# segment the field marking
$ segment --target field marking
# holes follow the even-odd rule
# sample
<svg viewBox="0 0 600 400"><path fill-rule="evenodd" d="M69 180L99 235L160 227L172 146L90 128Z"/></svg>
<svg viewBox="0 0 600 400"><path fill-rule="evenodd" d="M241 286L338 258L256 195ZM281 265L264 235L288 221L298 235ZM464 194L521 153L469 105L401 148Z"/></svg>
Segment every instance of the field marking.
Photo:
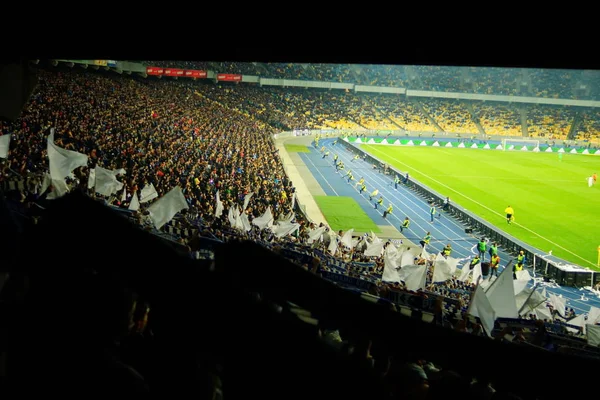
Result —
<svg viewBox="0 0 600 400"><path fill-rule="evenodd" d="M438 177L448 177L463 178L486 179L512 180L527 182L531 181L544 182L558 182L585 183L581 186L586 186L585 177L584 179L562 180L545 179L539 178L540 179L532 178L515 178L507 177L485 176L464 175L444 174L439 175L432 175Z"/></svg>
<svg viewBox="0 0 600 400"><path fill-rule="evenodd" d="M372 146L372 150L380 153L388 157L402 165L409 168L414 171L444 187L453 192L474 203L500 217L505 218L505 215L493 210L486 206L476 201L454 189L424 173L392 156L388 155ZM597 267L595 264L584 258L578 255L556 243L542 236L528 228L518 223L514 222L513 224L518 226L535 235L540 238L572 255L588 264L593 266L595 271Z"/></svg>
<svg viewBox="0 0 600 400"><path fill-rule="evenodd" d="M416 225L425 232L429 231L433 233L438 232L443 238L448 235L443 231L448 229L451 233L458 234L452 230L452 227L443 223L446 221L458 228L461 232L465 228L458 224L451 218L444 218L444 222L438 221L441 222L441 229L439 224L429 225L429 218L428 207L425 200L413 200L416 198L409 194L405 194L403 190L393 190L389 188L394 182L387 178L380 173L373 170L368 162L366 167L360 167L361 163L366 163L362 160L357 160L358 166L354 164L354 172L363 170L363 177L371 177L385 183L381 188L381 195L386 199L395 198L395 205L399 201L402 206L406 206L420 216L412 219L412 225ZM337 153L342 161L345 159L352 160L352 155L347 149L343 148ZM466 254L471 254L470 248L461 244L457 244L460 248L464 249ZM417 208L423 210L423 215L416 212L415 208L411 207L408 203L412 204ZM392 212L392 217L398 220L401 226L403 220ZM407 239L413 241L412 237L407 236L403 233ZM418 243L423 237L418 237L415 243ZM333 150L333 148L329 143L325 145ZM461 250L456 248L453 249L462 254ZM359 192L355 185L353 187L354 191ZM414 233L414 227L409 230ZM422 225L417 221L422 221ZM471 240L475 240L474 236ZM367 200L372 205L373 203ZM422 216L427 214L427 217Z"/></svg>

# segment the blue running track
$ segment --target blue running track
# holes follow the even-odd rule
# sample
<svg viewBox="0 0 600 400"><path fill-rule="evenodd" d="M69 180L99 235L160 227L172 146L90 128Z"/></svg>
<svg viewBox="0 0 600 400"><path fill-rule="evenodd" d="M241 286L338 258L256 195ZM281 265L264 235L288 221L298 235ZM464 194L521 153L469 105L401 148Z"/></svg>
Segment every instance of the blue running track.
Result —
<svg viewBox="0 0 600 400"><path fill-rule="evenodd" d="M465 233L465 226L438 208L438 217L431 224L429 212L430 207L426 200L418 196L402 184L398 184L398 189L394 187L393 176L387 176L374 170L372 166L361 159L353 160L354 156L341 145L333 145L334 139L321 139L318 146L325 146L330 153L325 159L319 150L309 145L310 153L298 153L327 196L351 196L377 225L393 225L397 230L406 216L411 220L410 228L403 233L407 239L417 244L425 235L427 231L431 232L432 239L428 248L430 252L439 251L449 242L452 246L452 256L458 258L470 257L476 252L475 247L479 238ZM579 314L588 312L591 305L600 308L600 299L590 292L568 287L553 288L547 287L547 292L561 295L566 299L567 307L571 307ZM376 189L380 190L378 196L384 196L384 205L375 210L375 201L369 201L369 194ZM345 170L336 172L333 160L334 153L345 163ZM365 178L366 191L361 194L356 184L361 177ZM504 265L512 257L499 248L499 254ZM394 212L384 220L383 212L391 202ZM346 174L350 169L355 179L349 183ZM583 293L588 300L581 300Z"/></svg>

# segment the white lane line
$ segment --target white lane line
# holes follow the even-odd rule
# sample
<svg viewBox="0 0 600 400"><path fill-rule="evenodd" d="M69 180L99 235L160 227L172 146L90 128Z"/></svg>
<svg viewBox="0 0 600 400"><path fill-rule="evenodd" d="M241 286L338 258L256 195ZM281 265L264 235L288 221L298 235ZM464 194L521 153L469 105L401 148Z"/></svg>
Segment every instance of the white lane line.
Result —
<svg viewBox="0 0 600 400"><path fill-rule="evenodd" d="M365 168L365 171L361 171L363 176L370 179L373 178L372 183L376 180L382 181L384 183L381 189L381 193L388 201L390 197L396 199L396 205L398 202L403 206L418 215L418 217L413 219L413 223L423 230L425 232L438 232L443 237L448 236L440 228L440 223L444 229L448 229L453 234L451 227L445 225L440 218L438 220L439 224L435 224L430 226L426 225L424 227L416 221L421 220L424 222L428 222L427 218L420 215L419 210L423 210L423 214L427 212L427 205L423 202L422 204L414 201L406 194L402 191L394 191L388 188L388 184L393 182L381 177L379 173L371 171L369 168ZM338 156L344 161L352 159L352 156L347 156L343 153L350 153L344 148L342 148L343 152L338 152ZM456 251L462 254L461 248L465 250L466 254L471 253L470 248L460 244L455 243L459 248L455 247ZM463 228L449 218L445 218L444 221L448 221L453 224L462 232ZM395 218L402 224L402 219L394 215ZM415 205L418 210L416 210L407 203ZM365 163L361 160L358 160L359 163ZM360 167L358 168L354 168L356 172ZM399 198L396 194L400 194ZM437 239L440 241L443 239Z"/></svg>
<svg viewBox="0 0 600 400"><path fill-rule="evenodd" d="M380 153L402 165L424 176L438 184L468 200L491 212L492 213L504 218L504 215L494 210L463 194L441 182L418 170L412 166L406 164L394 157L386 154L379 150L374 147L370 147L374 151ZM556 247L561 249L577 258L594 267L596 267L595 264L580 256L576 254L564 247L540 235L534 231L518 223L512 223L518 226L544 240Z"/></svg>

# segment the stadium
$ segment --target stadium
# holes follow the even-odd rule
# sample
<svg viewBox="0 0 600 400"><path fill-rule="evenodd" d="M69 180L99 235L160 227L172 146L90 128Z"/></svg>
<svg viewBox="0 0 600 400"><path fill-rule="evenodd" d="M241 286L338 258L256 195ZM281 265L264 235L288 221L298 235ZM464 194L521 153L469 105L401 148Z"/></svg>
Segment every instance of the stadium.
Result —
<svg viewBox="0 0 600 400"><path fill-rule="evenodd" d="M341 396L355 398L436 398L460 393L474 398L556 398L554 389L529 384L547 379L547 369L569 367L582 383L600 364L600 234L598 229L600 150L600 71L524 68L250 62L83 60L24 61L15 86L1 96L23 104L0 107L0 184L3 255L0 298L9 334L2 341L2 386L30 395L40 388L24 383L34 379L57 393L189 394L214 399L226 397L288 398ZM514 380L513 363L531 364L525 381ZM58 358L67 360L68 368L54 367Z"/></svg>

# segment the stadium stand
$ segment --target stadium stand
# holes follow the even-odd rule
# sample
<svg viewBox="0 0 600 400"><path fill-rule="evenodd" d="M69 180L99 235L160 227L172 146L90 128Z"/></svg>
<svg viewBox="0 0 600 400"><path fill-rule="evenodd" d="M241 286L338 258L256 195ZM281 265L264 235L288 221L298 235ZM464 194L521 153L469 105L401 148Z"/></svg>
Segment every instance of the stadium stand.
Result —
<svg viewBox="0 0 600 400"><path fill-rule="evenodd" d="M191 395L209 398L231 397L294 398L342 396L348 398L422 398L428 390L429 397L473 394L473 398L490 398L492 393L516 392L524 398L553 398L554 389L529 383L546 379L545 368L576 365L582 377L598 368L599 350L585 342L581 325L568 323L578 316L558 312L551 303L521 319L497 319L494 332L485 332L480 320L466 315L476 287L472 281L453 278L434 285L432 268L436 255L420 254L414 263L424 265L426 289L410 290L406 282L385 282L385 257L369 255L343 247L343 236L311 223L294 202L294 191L270 137L279 131L292 128L387 129L394 125L410 131L477 133L476 122L487 132L521 135L517 112L489 104L479 106L438 100L397 100L394 96L221 85L215 83L147 80L101 72L41 69L39 85L17 122L0 122L0 134L11 134L10 156L3 162L0 183L8 208L23 217L20 246L10 257L10 275L0 292L13 342L2 341L4 360L3 386L9 393L33 394L38 388L24 382L38 382L47 393L89 395ZM256 63L147 62L157 66L193 68L345 82L356 78L372 84L419 85L424 90L457 91L465 85L439 67L394 68ZM47 136L53 130L57 147L88 155L89 162L66 179L72 193L59 200L48 199L59 190L57 182L47 182L48 163ZM152 186L160 199L175 186L182 187L188 209L157 229L144 202L138 210L128 210L139 192ZM528 127L535 137L550 134L566 139L573 115L569 108L548 113L536 107L529 109ZM123 189L101 196L90 184L93 169L124 170ZM474 74L476 90L488 93L515 75L510 73ZM515 380L512 368L496 368L499 359L531 363L529 381ZM278 227L298 224L291 234L253 224L269 211ZM595 114L587 113L579 126L585 140L597 135ZM532 74L531 80L550 82L536 93L546 96L558 75ZM373 244L364 238L355 238L357 247ZM217 191L224 206L222 217L218 215ZM568 88L561 84L554 93L563 94Z"/></svg>

